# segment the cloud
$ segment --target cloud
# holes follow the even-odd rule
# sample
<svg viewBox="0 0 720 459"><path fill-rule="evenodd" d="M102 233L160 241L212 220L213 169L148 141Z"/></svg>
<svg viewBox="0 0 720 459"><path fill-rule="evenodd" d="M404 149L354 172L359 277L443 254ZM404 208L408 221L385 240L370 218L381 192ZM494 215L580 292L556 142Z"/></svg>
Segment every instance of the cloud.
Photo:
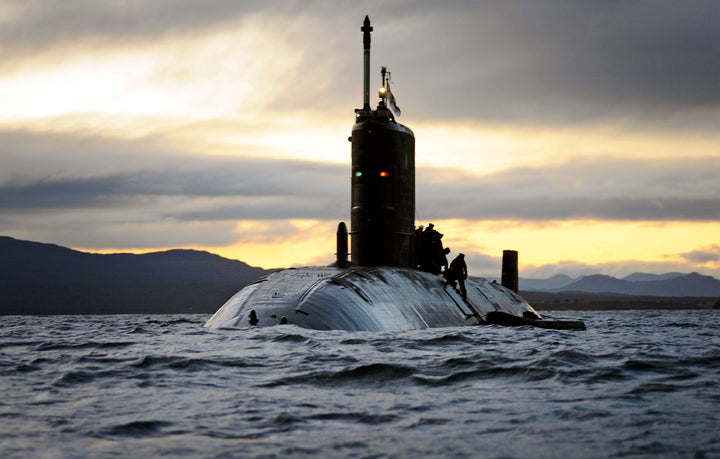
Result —
<svg viewBox="0 0 720 459"><path fill-rule="evenodd" d="M74 208L78 219L86 212L88 217L102 208L103 212L115 211L129 222L169 221L188 222L301 219L344 220L349 214L349 165L297 160L225 156L200 156L169 148L156 139L120 139L48 134L0 133L3 142L0 151L9 167L0 173L0 208L18 218L31 212L67 211ZM618 158L582 159L539 167L518 167L486 175L478 175L456 169L423 167L417 170L417 214L434 219L549 221L557 220L590 219L621 221L711 221L720 218L720 182L715 171L720 170L720 158L706 157L688 159L657 159L653 161Z"/></svg>
<svg viewBox="0 0 720 459"><path fill-rule="evenodd" d="M698 264L707 264L712 263L717 264L720 260L720 245L714 244L703 248L680 254L680 257L690 262Z"/></svg>
<svg viewBox="0 0 720 459"><path fill-rule="evenodd" d="M32 167L41 161L42 153L37 151L37 156L25 154L22 161L15 157L16 166L13 173L0 182L0 207L8 211L21 211L59 209L86 209L91 213L96 208L134 210L141 214L144 209L155 209L158 220L168 218L191 221L202 220L314 218L331 218L330 212L340 207L347 207L348 195L347 184L348 166L305 161L264 159L256 158L185 156L155 152L145 161L135 153L110 153L94 156L89 151L84 158L76 152L72 157L48 158L38 171ZM119 164L116 171L107 164Z"/></svg>
<svg viewBox="0 0 720 459"><path fill-rule="evenodd" d="M206 1L201 4L191 1L173 1L161 0L150 3L134 0L119 2L74 1L54 3L48 3L41 0L20 2L3 2L5 17L0 37L9 50L35 51L48 47L83 42L126 44L128 40L154 40L174 31L202 31L209 28L215 28L236 20L244 15L256 13L262 10L263 2ZM27 34L27 30L32 30L33 34Z"/></svg>
<svg viewBox="0 0 720 459"><path fill-rule="evenodd" d="M720 40L720 31L715 25L720 18L720 13L711 2L701 1L680 4L669 1L648 3L628 2L603 2L500 1L437 8L430 23L418 20L416 28L403 43L393 45L411 55L401 59L402 65L418 69L423 61L429 70L420 74L397 71L396 75L411 74L414 81L409 98L424 105L410 110L419 113L441 113L443 117L479 118L486 120L517 120L535 124L550 123L573 124L621 116L638 121L667 122L671 114L691 110L717 109L720 98L720 50L707 44ZM423 27L444 31L413 47ZM433 99L415 91L443 95ZM710 118L717 120L717 112Z"/></svg>
<svg viewBox="0 0 720 459"><path fill-rule="evenodd" d="M166 170L140 171L89 178L44 178L35 183L18 186L5 186L0 188L0 207L8 209L76 208L115 206L134 206L151 205L154 197L177 198L187 200L199 199L203 205L212 205L206 198L241 198L249 200L267 200L267 206L272 208L273 204L289 211L280 216L284 218L292 217L292 209L299 204L292 199L321 200L331 195L333 200L338 194L341 175L346 175L346 167L298 161L256 160L244 159L214 159L202 161L186 161L182 166L168 165ZM248 215L250 219L258 215ZM198 167L192 168L194 162Z"/></svg>
<svg viewBox="0 0 720 459"><path fill-rule="evenodd" d="M418 194L417 203L422 215L431 215L435 218L460 218L488 220L508 219L525 220L559 220L588 219L634 221L660 220L711 221L720 219L720 184L716 172L720 166L720 158L707 157L688 159L663 159L645 160L617 158L579 159L563 163L538 167L517 167L484 176L473 175L460 171L438 171L431 169L419 169L417 181ZM436 181L438 176L453 177L442 183Z"/></svg>
<svg viewBox="0 0 720 459"><path fill-rule="evenodd" d="M281 219L294 218L331 219L345 216L349 205L348 166L305 161L215 157L175 158L169 156L161 159L157 155L143 168L116 173L104 173L100 163L95 177L51 176L39 177L30 183L0 186L0 207L9 210L84 208L156 208L158 217L182 220ZM474 176L455 170L437 171L431 168L419 170L417 205L421 214L437 219L501 220L506 219L541 221L583 219L638 221L658 220L711 221L720 218L720 184L713 180L719 160L707 159L685 167L670 161L642 174L635 169L633 161L597 161L593 167L557 166L540 170L518 169L485 176ZM423 183L423 178L428 175L452 177L451 181ZM105 161L120 160L104 156ZM29 182L24 177L14 181Z"/></svg>
<svg viewBox="0 0 720 459"><path fill-rule="evenodd" d="M483 276L492 278L501 276L502 260L502 256L494 256L475 250L470 250L464 249L465 260L468 266L469 275L474 276ZM447 258L450 263L458 254L458 251L452 251Z"/></svg>
<svg viewBox="0 0 720 459"><path fill-rule="evenodd" d="M9 167L0 170L0 233L28 239L55 242L77 247L98 247L133 248L179 246L225 246L251 238L256 242L258 232L264 232L265 242L279 231L283 240L298 229L285 221L292 218L340 220L349 213L349 166L309 161L267 159L255 157L203 156L176 150L157 139L126 139L50 133L0 132L0 155ZM242 221L270 221L276 222L265 228L253 228L248 236L237 224Z"/></svg>
<svg viewBox="0 0 720 459"><path fill-rule="evenodd" d="M51 115L70 113L85 117L84 123L97 123L98 113L139 117L149 115L203 119L231 114L256 116L313 110L352 110L349 100L349 86L360 87L360 72L350 72L347 68L352 59L341 44L351 35L336 33L342 21L319 16L321 9L291 1L273 3L216 1L199 3L180 0L176 2L96 2L76 1L53 4L38 2L0 3L0 41L3 45L3 59L0 63L0 92L10 113ZM340 72L348 76L341 78L328 78Z"/></svg>
<svg viewBox="0 0 720 459"><path fill-rule="evenodd" d="M274 40L299 57L296 67L282 71L288 90L270 98L269 105L277 110L297 110L318 104L329 109L332 100L347 100L349 94L360 94L360 23L367 12L373 21L373 66L388 65L393 72L396 92L405 112L421 119L466 119L490 122L572 124L622 119L628 122L666 126L680 124L685 128L713 128L720 117L720 49L711 45L720 41L720 11L712 1L601 2L505 1L473 2L365 2L357 4L281 1L273 2L216 0L200 4L194 1L120 2L5 2L5 16L0 33L6 65L38 57L101 49L106 53L131 47L163 49L157 44L252 29L265 31L259 42ZM239 58L255 51L247 48L232 51ZM273 78L268 73L248 78Z"/></svg>

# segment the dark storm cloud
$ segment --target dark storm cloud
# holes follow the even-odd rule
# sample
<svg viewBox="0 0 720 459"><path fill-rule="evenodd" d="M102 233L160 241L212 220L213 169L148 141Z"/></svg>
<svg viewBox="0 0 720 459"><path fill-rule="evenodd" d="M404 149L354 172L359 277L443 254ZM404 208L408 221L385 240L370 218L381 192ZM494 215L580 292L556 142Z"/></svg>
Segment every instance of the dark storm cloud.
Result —
<svg viewBox="0 0 720 459"><path fill-rule="evenodd" d="M175 218L181 220L222 220L284 218L334 218L329 213L345 204L347 197L345 180L349 170L348 166L302 161L249 158L193 156L163 150L152 142L72 138L66 135L37 135L12 133L5 136L8 140L0 149L6 164L13 164L6 173L0 172L0 207L6 211L23 211L49 209L125 209L135 209L139 213L159 206L157 218ZM13 149L15 144L27 147L17 155Z"/></svg>
<svg viewBox="0 0 720 459"><path fill-rule="evenodd" d="M6 18L0 30L4 63L60 48L86 45L123 47L129 44L147 46L168 35L193 36L225 28L241 30L244 24L262 24L303 56L301 67L288 80L287 94L272 102L276 108L306 106L312 101L324 105L330 100L346 100L347 94L359 94L360 63L359 26L366 12L373 21L373 69L385 64L392 70L399 102L408 116L447 119L457 118L489 121L566 124L615 120L656 125L699 124L705 128L717 124L720 89L720 11L715 1L593 1L575 2L542 0L465 2L406 1L402 2L274 2L217 0L206 2L161 0L157 1L98 2L92 1L11 3L20 14Z"/></svg>
<svg viewBox="0 0 720 459"><path fill-rule="evenodd" d="M93 42L109 44L126 44L130 42L147 42L175 31L201 30L219 27L244 15L254 13L261 9L265 2L251 1L210 0L201 2L182 0L159 0L150 2L139 0L117 1L89 1L75 0L56 2L49 2L41 0L29 0L21 2L5 2L15 14L5 21L0 31L0 40L3 44L5 51L34 52L47 48L77 44L88 44Z"/></svg>
<svg viewBox="0 0 720 459"><path fill-rule="evenodd" d="M212 197L231 197L249 200L260 198L261 202L234 207L245 211L233 212L231 217L225 209L217 215L210 212L194 212L193 220L204 214L205 218L227 218L298 218L303 207L315 207L310 200L320 200L327 196L337 195L337 168L321 164L288 161L218 160L215 164L205 164L192 171L185 170L147 171L91 178L47 178L37 183L15 186L0 186L0 208L11 209L30 209L141 206L154 197L168 197L181 199L194 199Z"/></svg>
<svg viewBox="0 0 720 459"><path fill-rule="evenodd" d="M720 29L716 26L720 21L720 11L716 3L707 1L609 2L504 1L479 3L460 7L453 4L444 12L440 9L432 25L432 39L417 47L410 46L415 34L399 47L403 53L410 52L401 65L417 65L424 60L427 71L411 75L414 81L410 101L420 100L449 116L526 120L536 122L575 122L624 115L661 121L669 115L668 111L717 107L720 100ZM427 114L428 106L418 107L418 112ZM422 93L417 91L438 96L421 98Z"/></svg>
<svg viewBox="0 0 720 459"><path fill-rule="evenodd" d="M346 9L334 2L281 0L270 3L263 0L206 0L201 2L194 0L134 0L112 1L74 0L51 2L40 0L30 0L19 2L0 0L11 13L0 17L0 41L5 58L12 57L25 58L33 54L65 48L145 46L153 46L160 40L170 37L197 37L220 30L239 31L246 25L264 25L278 35L285 33L295 24L309 19L317 24L312 28L305 28L303 35L305 42L296 43L297 47L311 46L318 32L328 28L342 19L337 17ZM253 50L237 49L238 54ZM322 39L329 39L326 34Z"/></svg>
<svg viewBox="0 0 720 459"><path fill-rule="evenodd" d="M433 184L433 170L418 170L418 214L434 218L551 220L593 219L631 221L712 221L720 219L720 183L717 179L720 158L690 158L681 160L675 159L655 160L618 159L578 160L564 164L545 166L541 168L515 168L484 176L475 176L454 170L455 183Z"/></svg>

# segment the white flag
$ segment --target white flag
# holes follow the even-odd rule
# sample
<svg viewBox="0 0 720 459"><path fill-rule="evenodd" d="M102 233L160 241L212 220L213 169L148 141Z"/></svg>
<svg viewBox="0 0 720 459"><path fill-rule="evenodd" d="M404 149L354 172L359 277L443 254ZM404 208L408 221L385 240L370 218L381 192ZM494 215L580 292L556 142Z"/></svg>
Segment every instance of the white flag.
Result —
<svg viewBox="0 0 720 459"><path fill-rule="evenodd" d="M397 106L395 97L394 96L390 88L390 85L389 80L386 84L387 88L388 98L388 102L392 110L398 117L401 116L401 109Z"/></svg>

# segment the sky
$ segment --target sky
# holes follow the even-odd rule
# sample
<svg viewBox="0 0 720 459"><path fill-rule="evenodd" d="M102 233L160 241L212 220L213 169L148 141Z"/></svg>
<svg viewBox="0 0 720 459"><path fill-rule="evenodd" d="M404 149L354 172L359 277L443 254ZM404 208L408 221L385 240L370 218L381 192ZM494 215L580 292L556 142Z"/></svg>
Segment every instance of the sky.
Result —
<svg viewBox="0 0 720 459"><path fill-rule="evenodd" d="M521 277L577 276L598 273L622 277L634 273L696 272L720 277L720 19L716 1L634 0L363 1L107 0L28 1L0 0L0 234L93 252L147 252L177 248L204 250L266 268L332 263L338 221L350 221L350 136L355 109L362 106L362 20L367 13L373 23L371 87L379 89L381 65L392 71L393 90L403 114L398 119L416 135L416 224L434 223L453 253L465 252L471 275L499 276L502 249L519 250Z"/></svg>

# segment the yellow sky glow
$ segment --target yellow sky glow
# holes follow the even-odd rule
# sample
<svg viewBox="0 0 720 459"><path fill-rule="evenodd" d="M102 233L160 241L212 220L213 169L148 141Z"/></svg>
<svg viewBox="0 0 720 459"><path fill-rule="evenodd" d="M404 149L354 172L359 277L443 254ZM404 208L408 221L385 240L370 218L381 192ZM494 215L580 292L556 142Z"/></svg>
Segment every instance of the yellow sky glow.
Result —
<svg viewBox="0 0 720 459"><path fill-rule="evenodd" d="M478 252L493 257L500 257L503 250L510 249L519 251L521 267L573 260L590 265L635 260L650 262L683 261L679 255L713 244L720 232L720 222L697 223L683 222L668 224L653 222L607 222L590 220L547 222L541 225L510 221L471 221L455 219L434 221L435 226L444 234L443 243L452 249L453 254ZM291 220L298 232L286 239L273 237L270 233L277 221L244 221L237 224L238 233L253 235L234 245L209 247L190 247L200 250L206 250L231 259L239 259L251 265L267 268L312 265L326 265L334 260L336 222L311 220ZM121 251L144 253L154 251L147 249L110 249L98 251L103 254ZM703 266L708 273L720 268L717 263L709 262Z"/></svg>
<svg viewBox="0 0 720 459"><path fill-rule="evenodd" d="M663 261L677 258L677 254L695 250L704 243L708 245L715 241L720 233L720 222L709 222L705 223L687 222L660 223L656 222L612 222L588 220L546 222L541 225L510 221L483 221L445 220L433 223L447 235L444 239L448 246L457 246L459 250L474 249L487 254L500 254L505 249L518 250L522 255L522 263L538 265L546 263L550 260L580 260L589 264L628 260Z"/></svg>
<svg viewBox="0 0 720 459"><path fill-rule="evenodd" d="M221 32L208 36L183 38L172 37L151 47L104 50L84 50L84 54L53 58L19 67L16 72L7 74L0 79L0 97L3 101L0 121L16 121L76 114L111 114L121 116L143 116L172 117L189 121L216 117L244 110L257 110L268 96L265 92L282 75L297 65L300 56L285 44L260 31L257 25L233 33Z"/></svg>

